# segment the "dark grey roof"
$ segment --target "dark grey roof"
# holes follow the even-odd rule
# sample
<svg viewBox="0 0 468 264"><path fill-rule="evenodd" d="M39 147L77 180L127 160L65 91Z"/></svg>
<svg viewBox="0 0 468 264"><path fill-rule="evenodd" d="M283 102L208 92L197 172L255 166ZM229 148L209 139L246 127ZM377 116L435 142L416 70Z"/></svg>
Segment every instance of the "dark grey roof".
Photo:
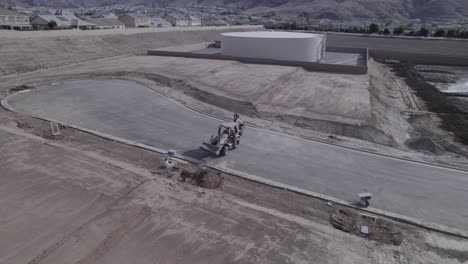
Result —
<svg viewBox="0 0 468 264"><path fill-rule="evenodd" d="M168 15L168 16L178 20L189 20L189 18L185 15L173 13L173 14Z"/></svg>
<svg viewBox="0 0 468 264"><path fill-rule="evenodd" d="M168 16L173 18L177 20L193 20L191 21L198 20L202 20L199 18L194 16L182 14L172 13L174 14L169 14Z"/></svg>
<svg viewBox="0 0 468 264"><path fill-rule="evenodd" d="M158 25L159 24L163 26L166 25L170 26L172 25L169 21L162 19L164 18L158 17L152 17L151 20L154 25Z"/></svg>
<svg viewBox="0 0 468 264"><path fill-rule="evenodd" d="M80 18L98 26L121 26L125 24L123 23L117 19L107 18L98 18L88 17L82 16L84 17L80 17Z"/></svg>
<svg viewBox="0 0 468 264"><path fill-rule="evenodd" d="M124 15L127 15L134 18L149 18L147 15L139 13L128 13Z"/></svg>
<svg viewBox="0 0 468 264"><path fill-rule="evenodd" d="M202 20L200 18L193 16L189 15L188 18L193 21L194 20Z"/></svg>
<svg viewBox="0 0 468 264"><path fill-rule="evenodd" d="M25 14L24 14L8 9L0 8L0 15L18 16L29 16Z"/></svg>

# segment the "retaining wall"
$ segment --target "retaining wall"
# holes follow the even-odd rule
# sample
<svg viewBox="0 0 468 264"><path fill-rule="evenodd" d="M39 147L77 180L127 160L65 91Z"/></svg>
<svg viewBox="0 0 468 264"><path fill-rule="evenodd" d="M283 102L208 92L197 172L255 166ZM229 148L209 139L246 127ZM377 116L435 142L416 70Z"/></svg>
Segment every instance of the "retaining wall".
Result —
<svg viewBox="0 0 468 264"><path fill-rule="evenodd" d="M435 54L419 53L401 52L397 51L377 50L370 50L369 53L371 57L378 59L388 59L400 61L409 63L414 64L439 65L444 66L468 66L468 55L460 54L460 56L444 55Z"/></svg>
<svg viewBox="0 0 468 264"><path fill-rule="evenodd" d="M367 74L368 70L367 66L340 65L338 64L325 64L314 62L289 61L285 60L279 60L259 58L250 58L233 56L229 56L218 54L197 54L189 52L163 51L164 50L149 50L147 55L160 56L182 57L189 58L210 59L225 60L233 60L245 63L256 64L263 64L287 66L303 67L305 70L324 72L351 74ZM367 49L356 49L352 49L352 50L361 52L367 55ZM344 48L337 48L333 51L340 52L352 52L350 51L344 51ZM335 48L332 47L332 50L326 49L331 51Z"/></svg>

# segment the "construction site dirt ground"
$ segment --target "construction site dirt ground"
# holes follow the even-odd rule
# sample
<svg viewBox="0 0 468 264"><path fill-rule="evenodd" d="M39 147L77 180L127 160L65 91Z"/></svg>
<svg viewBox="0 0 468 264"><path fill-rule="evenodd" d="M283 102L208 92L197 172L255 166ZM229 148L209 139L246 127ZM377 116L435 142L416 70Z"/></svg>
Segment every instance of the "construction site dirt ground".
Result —
<svg viewBox="0 0 468 264"><path fill-rule="evenodd" d="M3 77L0 89L26 89L65 80L100 79L111 79L115 78L135 81L146 86L195 110L214 116L230 119L233 112L239 113L248 124L306 138L321 140L340 145L383 154L459 167L468 168L466 147L449 131L438 129L438 134L421 136L417 129L415 119L428 113L426 102L419 97L406 81L406 77L397 75L392 65L369 60L369 75L350 75L312 72L298 67L247 64L233 61L227 61L166 57L129 55L96 61L14 76ZM439 118L435 115L430 114L434 126L438 127ZM436 142L443 134L443 139L451 143L444 146Z"/></svg>
<svg viewBox="0 0 468 264"><path fill-rule="evenodd" d="M0 110L0 163L2 170L0 180L1 192L0 259L2 263L238 263L311 263L377 263L463 263L468 260L468 243L461 239L429 231L334 205L330 207L326 202L284 190L267 186L215 171L208 171L209 175L218 179L218 185L202 185L199 180L182 179L180 174L189 175L201 168L178 160L174 169L165 176L162 168L164 157L159 154L97 137L71 128L60 127L61 136L53 136L48 122ZM369 225L370 235L364 235L357 230L363 224Z"/></svg>
<svg viewBox="0 0 468 264"><path fill-rule="evenodd" d="M468 241L348 209L306 196L245 180L236 176L209 170L200 179L199 167L180 161L168 176L163 173L163 157L159 154L104 139L66 127L60 127L61 135L52 135L48 122L0 109L0 263L312 263L388 263L392 264L433 263L468 263ZM249 124L302 137L315 139L358 149L416 160L468 168L464 143L465 113L450 107L452 102L464 106L461 97L447 98L435 93L412 65L393 64L370 61L370 73L366 76L315 73L292 67L242 64L237 62L142 56L147 49L212 41L223 31L243 30L221 28L203 30L190 29L126 31L58 32L31 35L2 32L0 56L0 98L19 91L66 80L99 79L124 79L138 82L197 111L229 119L238 111ZM370 235L362 234L359 229L362 224L370 227ZM426 44L426 52L432 51L432 45ZM455 43L453 50L459 49L459 43ZM359 38L359 45L368 43Z"/></svg>

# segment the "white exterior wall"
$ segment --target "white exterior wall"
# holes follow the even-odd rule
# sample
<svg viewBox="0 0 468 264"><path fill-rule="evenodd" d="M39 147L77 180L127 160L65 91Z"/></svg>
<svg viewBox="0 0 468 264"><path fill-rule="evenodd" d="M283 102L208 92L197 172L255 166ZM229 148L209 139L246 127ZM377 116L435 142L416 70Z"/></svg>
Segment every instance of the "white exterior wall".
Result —
<svg viewBox="0 0 468 264"><path fill-rule="evenodd" d="M176 26L189 26L189 20L176 20Z"/></svg>
<svg viewBox="0 0 468 264"><path fill-rule="evenodd" d="M318 34L300 33L280 32L259 31L255 32L244 32L222 33L221 54L223 55L243 57L272 59L281 60L298 61L317 62L321 60L323 56L325 41L325 36Z"/></svg>
<svg viewBox="0 0 468 264"><path fill-rule="evenodd" d="M191 26L201 26L201 20L197 19L195 20L191 20L190 25Z"/></svg>

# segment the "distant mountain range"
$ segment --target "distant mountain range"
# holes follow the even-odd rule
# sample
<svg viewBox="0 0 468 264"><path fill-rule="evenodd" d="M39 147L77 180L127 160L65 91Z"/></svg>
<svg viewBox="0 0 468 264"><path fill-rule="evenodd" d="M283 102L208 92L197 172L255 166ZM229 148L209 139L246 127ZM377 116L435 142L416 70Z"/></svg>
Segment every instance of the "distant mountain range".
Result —
<svg viewBox="0 0 468 264"><path fill-rule="evenodd" d="M106 6L122 4L129 5L142 5L150 7L177 7L189 5L219 6L230 7L240 7L244 8L246 13L251 14L257 14L270 13L274 12L278 15L289 16L296 16L300 14L313 18L327 18L339 20L364 19L384 19L419 18L423 19L434 18L450 18L455 19L468 17L468 0L0 0L0 3L11 5L15 4L23 6L48 6L61 8L80 7L89 7Z"/></svg>

